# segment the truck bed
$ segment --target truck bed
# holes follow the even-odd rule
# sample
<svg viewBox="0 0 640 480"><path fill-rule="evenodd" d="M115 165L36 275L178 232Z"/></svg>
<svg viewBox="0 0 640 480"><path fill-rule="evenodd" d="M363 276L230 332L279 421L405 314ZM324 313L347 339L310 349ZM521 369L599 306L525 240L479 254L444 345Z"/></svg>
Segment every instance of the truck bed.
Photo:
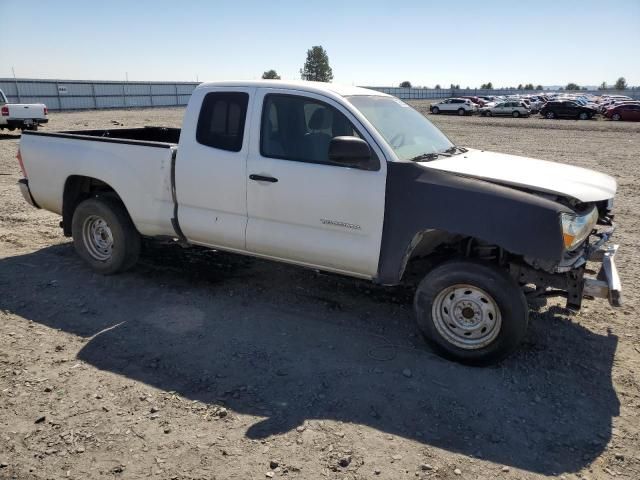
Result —
<svg viewBox="0 0 640 480"><path fill-rule="evenodd" d="M179 128L146 127L142 128L121 128L98 130L80 130L56 132L43 132L25 131L20 142L20 151L29 188L35 202L44 209L63 215L63 200L68 183L84 177L101 182L115 191L126 205L129 214L139 232L144 235L155 236L176 235L171 220L174 216L173 174L180 133Z"/></svg>
<svg viewBox="0 0 640 480"><path fill-rule="evenodd" d="M52 132L38 132L38 135L68 137L77 139L113 141L121 143L142 143L151 146L160 146L156 144L164 144L161 146L174 145L178 144L180 136L181 128L150 126L146 126L141 128L121 128L94 130L79 130Z"/></svg>

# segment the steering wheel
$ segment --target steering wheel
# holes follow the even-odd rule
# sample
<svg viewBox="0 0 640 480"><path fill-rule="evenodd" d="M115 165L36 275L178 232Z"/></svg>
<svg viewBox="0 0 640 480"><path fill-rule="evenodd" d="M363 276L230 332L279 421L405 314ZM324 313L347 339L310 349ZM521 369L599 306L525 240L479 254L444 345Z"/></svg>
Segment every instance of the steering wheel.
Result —
<svg viewBox="0 0 640 480"><path fill-rule="evenodd" d="M398 148L404 144L405 138L405 134L401 132L392 137L389 142L392 147Z"/></svg>

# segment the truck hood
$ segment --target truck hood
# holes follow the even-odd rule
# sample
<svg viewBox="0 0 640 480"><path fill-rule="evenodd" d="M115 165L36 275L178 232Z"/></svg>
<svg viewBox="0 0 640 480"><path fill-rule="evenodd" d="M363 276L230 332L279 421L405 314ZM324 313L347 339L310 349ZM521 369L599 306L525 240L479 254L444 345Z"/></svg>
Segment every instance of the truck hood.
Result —
<svg viewBox="0 0 640 480"><path fill-rule="evenodd" d="M440 159L427 162L420 162L420 165L426 168L441 170L502 184L525 188L541 192L550 193L572 198L582 202L589 202L606 200L614 197L617 189L616 180L611 176L591 170L565 164L506 154L469 149L466 153L460 154L450 157L440 157Z"/></svg>

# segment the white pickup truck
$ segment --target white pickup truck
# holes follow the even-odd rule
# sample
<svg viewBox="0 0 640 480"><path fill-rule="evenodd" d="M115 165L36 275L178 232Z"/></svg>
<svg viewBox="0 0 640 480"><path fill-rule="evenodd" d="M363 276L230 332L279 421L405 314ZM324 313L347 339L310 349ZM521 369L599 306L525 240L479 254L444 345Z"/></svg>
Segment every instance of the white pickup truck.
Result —
<svg viewBox="0 0 640 480"><path fill-rule="evenodd" d="M16 129L25 130L37 130L39 125L43 124L48 122L48 110L45 104L13 104L8 102L7 98L2 90L0 90L0 130L7 129L11 131Z"/></svg>
<svg viewBox="0 0 640 480"><path fill-rule="evenodd" d="M613 177L573 166L456 146L422 115L398 99L375 91L315 82L257 81L201 84L192 94L180 129L158 127L57 132L24 132L17 155L24 175L19 184L25 199L32 205L60 214L65 235L72 236L77 253L95 270L109 275L133 267L138 257L142 237L170 237L182 242L285 262L392 285L417 275L415 307L419 329L441 354L469 364L491 364L513 351L525 334L528 320L527 297L564 296L569 307L579 309L583 298L604 297L614 306L620 303L621 286L614 260L617 246L608 243L613 230L612 202L617 186ZM600 263L598 277L588 278L587 260Z"/></svg>

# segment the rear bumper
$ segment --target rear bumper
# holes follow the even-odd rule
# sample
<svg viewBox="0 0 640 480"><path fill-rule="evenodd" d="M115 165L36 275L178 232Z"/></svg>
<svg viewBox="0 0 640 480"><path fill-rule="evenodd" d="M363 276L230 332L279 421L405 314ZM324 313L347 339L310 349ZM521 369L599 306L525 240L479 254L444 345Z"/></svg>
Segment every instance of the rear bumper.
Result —
<svg viewBox="0 0 640 480"><path fill-rule="evenodd" d="M28 179L23 178L18 181L18 185L20 189L22 195L26 202L38 209L40 208L35 200L32 195L29 186Z"/></svg>
<svg viewBox="0 0 640 480"><path fill-rule="evenodd" d="M19 128L26 126L35 125L39 125L48 123L49 119L7 119L6 124L4 124L8 127Z"/></svg>
<svg viewBox="0 0 640 480"><path fill-rule="evenodd" d="M600 262L600 269L596 278L584 278L583 283L583 295L587 297L600 298L607 298L610 304L615 307L622 306L622 287L621 282L615 262L615 255L618 249L618 245L613 244L611 245L603 245L591 253L589 260Z"/></svg>

